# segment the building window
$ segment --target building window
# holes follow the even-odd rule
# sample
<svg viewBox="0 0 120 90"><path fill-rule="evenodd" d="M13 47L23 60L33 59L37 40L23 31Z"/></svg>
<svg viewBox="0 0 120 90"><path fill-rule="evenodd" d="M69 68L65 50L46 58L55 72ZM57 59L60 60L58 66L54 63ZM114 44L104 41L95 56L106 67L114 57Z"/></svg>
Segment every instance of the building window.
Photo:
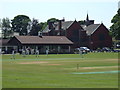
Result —
<svg viewBox="0 0 120 90"><path fill-rule="evenodd" d="M105 40L105 35L104 34L100 34L98 38L99 38L100 42L101 41Z"/></svg>

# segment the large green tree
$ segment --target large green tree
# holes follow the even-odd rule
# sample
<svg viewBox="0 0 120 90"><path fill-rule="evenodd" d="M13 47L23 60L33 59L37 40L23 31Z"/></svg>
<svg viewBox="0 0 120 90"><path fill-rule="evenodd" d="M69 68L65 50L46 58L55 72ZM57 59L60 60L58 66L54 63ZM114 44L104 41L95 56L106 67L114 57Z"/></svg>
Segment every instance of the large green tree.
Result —
<svg viewBox="0 0 120 90"><path fill-rule="evenodd" d="M41 22L40 24L42 27L41 31L42 31L46 28L47 24L47 22Z"/></svg>
<svg viewBox="0 0 120 90"><path fill-rule="evenodd" d="M49 22L55 22L59 20L55 18L51 18L47 20L47 24Z"/></svg>
<svg viewBox="0 0 120 90"><path fill-rule="evenodd" d="M11 25L12 23L12 28L14 32L17 32L21 35L27 35L28 34L27 25L28 27L28 22L30 22L31 21L29 17L25 15L17 15L19 16L15 16L14 19L13 18Z"/></svg>
<svg viewBox="0 0 120 90"><path fill-rule="evenodd" d="M117 13L113 18L111 21L112 24L113 22L113 24L110 28L111 33L112 37L113 37L117 40L120 40L120 8L117 12Z"/></svg>
<svg viewBox="0 0 120 90"><path fill-rule="evenodd" d="M41 31L43 31L45 28L49 23L50 22L55 22L59 20L55 18L51 18L46 21L48 22L41 22L40 24L42 27Z"/></svg>
<svg viewBox="0 0 120 90"><path fill-rule="evenodd" d="M30 31L29 34L33 36L37 36L39 31L43 28L42 27L40 23L39 23L37 19L33 19L31 23L30 23L28 27L29 27Z"/></svg>
<svg viewBox="0 0 120 90"><path fill-rule="evenodd" d="M3 18L1 24L2 36L4 38L5 38L9 37L12 32L11 27L10 23L11 25L11 23L9 19L10 18Z"/></svg>

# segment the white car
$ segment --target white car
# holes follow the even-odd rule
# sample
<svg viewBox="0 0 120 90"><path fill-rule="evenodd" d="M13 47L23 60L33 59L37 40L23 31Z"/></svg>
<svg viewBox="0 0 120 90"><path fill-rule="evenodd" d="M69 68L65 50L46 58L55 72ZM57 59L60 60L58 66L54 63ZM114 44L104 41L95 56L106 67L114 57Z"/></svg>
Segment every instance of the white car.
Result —
<svg viewBox="0 0 120 90"><path fill-rule="evenodd" d="M80 47L80 50L84 50L88 52L90 51L90 49L86 47Z"/></svg>
<svg viewBox="0 0 120 90"><path fill-rule="evenodd" d="M84 53L90 52L90 49L86 47L79 47L81 48L77 48L73 51L76 53L79 53L80 50Z"/></svg>

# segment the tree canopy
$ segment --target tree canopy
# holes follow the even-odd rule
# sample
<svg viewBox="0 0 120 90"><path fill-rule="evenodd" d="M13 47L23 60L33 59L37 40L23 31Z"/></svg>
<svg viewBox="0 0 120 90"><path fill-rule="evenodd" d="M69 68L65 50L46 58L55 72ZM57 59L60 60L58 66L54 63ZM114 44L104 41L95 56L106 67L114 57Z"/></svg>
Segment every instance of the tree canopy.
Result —
<svg viewBox="0 0 120 90"><path fill-rule="evenodd" d="M29 17L25 15L19 15L15 17L14 16L14 20L13 18L11 25L12 23L12 27L13 31L18 32L19 32L20 35L27 35L28 34L27 25L28 27L28 22L30 22L31 21Z"/></svg>
<svg viewBox="0 0 120 90"><path fill-rule="evenodd" d="M1 37L5 38L9 37L12 31L11 30L10 22L9 18L3 18L1 24L2 35L4 35Z"/></svg>
<svg viewBox="0 0 120 90"><path fill-rule="evenodd" d="M47 24L49 22L55 22L59 19L53 18L51 18L47 20Z"/></svg>
<svg viewBox="0 0 120 90"><path fill-rule="evenodd" d="M112 36L113 37L117 40L120 40L120 8L117 12L117 13L113 18L111 21L112 24L113 22L113 24L110 28L110 29Z"/></svg>
<svg viewBox="0 0 120 90"><path fill-rule="evenodd" d="M42 29L42 25L40 24L39 23L37 19L33 19L31 23L31 28L29 34L33 36L37 36L39 31Z"/></svg>

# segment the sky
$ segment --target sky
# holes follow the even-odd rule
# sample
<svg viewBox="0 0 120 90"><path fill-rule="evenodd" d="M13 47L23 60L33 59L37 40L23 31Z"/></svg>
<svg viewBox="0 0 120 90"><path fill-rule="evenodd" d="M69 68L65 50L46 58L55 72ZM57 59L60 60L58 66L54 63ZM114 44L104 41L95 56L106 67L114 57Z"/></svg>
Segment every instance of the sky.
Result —
<svg viewBox="0 0 120 90"><path fill-rule="evenodd" d="M64 17L66 21L74 21L76 19L78 21L87 19L86 18L88 12L89 18L89 19L94 20L95 20L95 23L98 24L102 23L108 28L112 25L111 22L111 20L116 13L117 13L118 7L118 1L120 0L1 0L0 3L0 12L3 12L0 15L0 19L7 17L10 19L13 19L15 16L20 15L26 15L30 17L30 19L32 19L34 18L39 20L39 22L45 22L49 19L52 18L63 19L63 17Z"/></svg>

